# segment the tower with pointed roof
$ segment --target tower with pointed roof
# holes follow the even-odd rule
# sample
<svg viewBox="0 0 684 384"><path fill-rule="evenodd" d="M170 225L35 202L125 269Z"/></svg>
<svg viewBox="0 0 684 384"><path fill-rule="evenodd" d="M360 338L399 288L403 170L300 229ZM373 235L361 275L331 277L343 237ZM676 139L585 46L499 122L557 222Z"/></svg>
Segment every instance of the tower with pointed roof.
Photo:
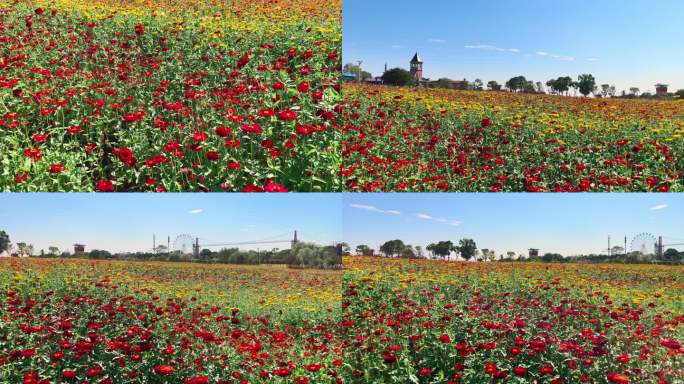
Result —
<svg viewBox="0 0 684 384"><path fill-rule="evenodd" d="M416 52L410 62L410 72L413 78L416 82L420 82L423 78L423 62L420 58L417 52Z"/></svg>

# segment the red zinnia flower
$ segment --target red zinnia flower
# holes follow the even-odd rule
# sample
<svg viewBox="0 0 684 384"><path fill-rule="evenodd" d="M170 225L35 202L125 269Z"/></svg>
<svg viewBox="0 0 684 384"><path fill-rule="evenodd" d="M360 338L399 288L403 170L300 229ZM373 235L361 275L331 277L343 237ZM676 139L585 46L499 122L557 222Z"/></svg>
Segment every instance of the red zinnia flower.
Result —
<svg viewBox="0 0 684 384"><path fill-rule="evenodd" d="M101 192L112 192L114 191L114 187L112 182L108 180L99 180L96 184L96 188L95 186L96 191Z"/></svg>
<svg viewBox="0 0 684 384"><path fill-rule="evenodd" d="M286 110L279 113L279 119L284 121L295 120L297 117L297 113L294 111L290 110Z"/></svg>
<svg viewBox="0 0 684 384"><path fill-rule="evenodd" d="M64 370L62 373L62 378L67 379L74 379L76 376L76 372L72 370Z"/></svg>
<svg viewBox="0 0 684 384"><path fill-rule="evenodd" d="M28 173L22 172L20 173L18 173L15 177L15 183L19 184L27 179L28 179L29 175Z"/></svg>
<svg viewBox="0 0 684 384"><path fill-rule="evenodd" d="M208 138L208 134L204 132L198 132L194 134L193 133L192 139L198 142L202 142Z"/></svg>
<svg viewBox="0 0 684 384"><path fill-rule="evenodd" d="M156 374L165 376L168 375L172 375L174 371L174 367L167 365L155 365L153 369Z"/></svg>
<svg viewBox="0 0 684 384"><path fill-rule="evenodd" d="M262 131L262 127L257 124L246 124L242 126L242 130L244 133L248 133L261 134L263 130Z"/></svg>
<svg viewBox="0 0 684 384"><path fill-rule="evenodd" d="M290 376L292 372L287 368L278 368L273 371L273 373L276 375L281 377L285 377Z"/></svg>
<svg viewBox="0 0 684 384"><path fill-rule="evenodd" d="M64 165L60 163L57 163L50 166L49 172L54 174L61 173L64 169Z"/></svg>
<svg viewBox="0 0 684 384"><path fill-rule="evenodd" d="M607 374L607 378L611 383L620 384L627 384L629 383L629 379L626 375L618 373L609 373Z"/></svg>
<svg viewBox="0 0 684 384"><path fill-rule="evenodd" d="M37 143L42 143L46 141L47 139L47 135L42 133L37 133L33 135L33 141Z"/></svg>
<svg viewBox="0 0 684 384"><path fill-rule="evenodd" d="M222 137L226 137L230 135L232 132L230 128L226 126L220 126L215 129L215 130L218 136Z"/></svg>
<svg viewBox="0 0 684 384"><path fill-rule="evenodd" d="M265 188L264 188L266 192L288 192L288 191L284 185L277 183L269 181L265 184Z"/></svg>
<svg viewBox="0 0 684 384"><path fill-rule="evenodd" d="M29 148L24 151L24 155L29 158L30 158L35 161L39 161L43 156L42 152L41 152L40 148L35 147L33 148Z"/></svg>
<svg viewBox="0 0 684 384"><path fill-rule="evenodd" d="M310 83L306 81L302 81L297 87L297 90L301 93L306 93L309 91L310 87Z"/></svg>

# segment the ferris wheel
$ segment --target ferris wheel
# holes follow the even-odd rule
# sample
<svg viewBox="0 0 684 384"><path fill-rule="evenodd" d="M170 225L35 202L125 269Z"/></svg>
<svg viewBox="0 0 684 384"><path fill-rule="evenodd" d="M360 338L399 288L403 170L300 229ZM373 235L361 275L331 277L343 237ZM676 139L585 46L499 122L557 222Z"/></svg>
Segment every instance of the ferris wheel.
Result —
<svg viewBox="0 0 684 384"><path fill-rule="evenodd" d="M173 251L178 252L184 255L188 255L192 254L194 249L193 240L192 236L186 234L182 234L177 236L174 240L173 245Z"/></svg>
<svg viewBox="0 0 684 384"><path fill-rule="evenodd" d="M640 233L633 238L631 242L631 252L637 252L642 255L652 255L656 253L656 240L655 236L649 233Z"/></svg>

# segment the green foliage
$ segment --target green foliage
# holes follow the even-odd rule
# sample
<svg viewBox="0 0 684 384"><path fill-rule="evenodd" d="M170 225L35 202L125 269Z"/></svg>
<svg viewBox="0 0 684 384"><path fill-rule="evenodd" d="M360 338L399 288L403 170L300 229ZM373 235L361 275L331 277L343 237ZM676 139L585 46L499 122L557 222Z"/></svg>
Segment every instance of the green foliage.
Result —
<svg viewBox="0 0 684 384"><path fill-rule="evenodd" d="M493 80L491 82L490 80L487 84L488 89L494 91L500 91L501 89L501 85L497 82Z"/></svg>
<svg viewBox="0 0 684 384"><path fill-rule="evenodd" d="M583 74L578 76L577 87L582 95L587 96L594 91L596 85L596 81L593 75L589 74Z"/></svg>
<svg viewBox="0 0 684 384"><path fill-rule="evenodd" d="M437 243L430 244L425 248L437 257L445 258L450 255L452 251L456 250L455 246L454 246L453 242L449 241L440 241Z"/></svg>
<svg viewBox="0 0 684 384"><path fill-rule="evenodd" d="M373 254L373 250L368 246L364 244L360 245L358 245L355 250L357 255L369 256Z"/></svg>
<svg viewBox="0 0 684 384"><path fill-rule="evenodd" d="M460 256L466 260L470 259L474 256L477 249L477 246L474 240L470 239L461 239L457 248L456 248L460 254Z"/></svg>
<svg viewBox="0 0 684 384"><path fill-rule="evenodd" d="M302 242L297 242L292 250L292 254L297 261L298 265L311 268L331 268L342 264L341 255L337 255L334 247L326 247L317 245L312 243Z"/></svg>
<svg viewBox="0 0 684 384"><path fill-rule="evenodd" d="M385 72L382 76L383 81L385 85L400 86L404 86L409 85L413 83L413 78L408 70L400 68L394 68Z"/></svg>
<svg viewBox="0 0 684 384"><path fill-rule="evenodd" d="M401 253L406 247L402 240L397 239L391 240L386 242L380 246L380 251L387 256L391 256L400 255Z"/></svg>
<svg viewBox="0 0 684 384"><path fill-rule="evenodd" d="M10 239L8 234L4 231L0 231L0 254L6 251L9 252L10 248Z"/></svg>

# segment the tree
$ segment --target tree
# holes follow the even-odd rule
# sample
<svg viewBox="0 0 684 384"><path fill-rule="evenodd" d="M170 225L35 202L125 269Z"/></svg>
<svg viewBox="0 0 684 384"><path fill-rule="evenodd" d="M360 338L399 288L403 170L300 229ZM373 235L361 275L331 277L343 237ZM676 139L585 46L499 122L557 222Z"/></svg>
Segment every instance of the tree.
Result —
<svg viewBox="0 0 684 384"><path fill-rule="evenodd" d="M346 72L352 73L358 76L360 72L360 80L364 81L365 80L371 79L373 77L371 73L364 70L360 67L357 65L350 63L348 63L344 65L343 70Z"/></svg>
<svg viewBox="0 0 684 384"><path fill-rule="evenodd" d="M539 81L538 80L535 84L535 90L536 92L541 94L545 93L545 91L543 83Z"/></svg>
<svg viewBox="0 0 684 384"><path fill-rule="evenodd" d="M34 256L33 255L33 245L30 245L24 242L21 242L17 243L17 248L19 256L26 257Z"/></svg>
<svg viewBox="0 0 684 384"><path fill-rule="evenodd" d="M669 248L664 252L663 257L663 259L669 261L678 261L681 257L680 253L675 249L671 248Z"/></svg>
<svg viewBox="0 0 684 384"><path fill-rule="evenodd" d="M609 89L609 94L611 98L615 97L615 96L617 92L616 87L613 85L611 85Z"/></svg>
<svg viewBox="0 0 684 384"><path fill-rule="evenodd" d="M473 86L475 90L483 90L483 82L482 80L478 78L479 79L475 79L473 83Z"/></svg>
<svg viewBox="0 0 684 384"><path fill-rule="evenodd" d="M371 250L369 246L365 245L361 244L363 245L358 245L355 250L357 255L370 256L371 254Z"/></svg>
<svg viewBox="0 0 684 384"><path fill-rule="evenodd" d="M424 258L422 247L419 245L418 245L414 247L415 251L415 256L418 258Z"/></svg>
<svg viewBox="0 0 684 384"><path fill-rule="evenodd" d="M454 248L454 244L450 241L440 241L436 244L431 244L431 251L435 255L443 259L447 259L445 258L450 255Z"/></svg>
<svg viewBox="0 0 684 384"><path fill-rule="evenodd" d="M590 74L583 74L578 76L577 87L582 95L587 96L594 91L594 87L596 86L596 82L594 76Z"/></svg>
<svg viewBox="0 0 684 384"><path fill-rule="evenodd" d="M380 251L387 256L391 257L396 255L400 255L405 247L403 241L397 239L395 240L387 241L380 247Z"/></svg>
<svg viewBox="0 0 684 384"><path fill-rule="evenodd" d="M601 87L601 95L605 98L609 96L610 92L610 87L612 87L608 84L602 84Z"/></svg>
<svg viewBox="0 0 684 384"><path fill-rule="evenodd" d="M639 92L640 94L640 89L637 87L631 87L630 89L630 93L635 96L638 96Z"/></svg>
<svg viewBox="0 0 684 384"><path fill-rule="evenodd" d="M416 258L416 256L411 245L407 245L401 250L400 257L403 258L412 259Z"/></svg>
<svg viewBox="0 0 684 384"><path fill-rule="evenodd" d="M348 243L344 242L340 242L342 243L337 244L341 247L343 255L349 255L351 250L351 249Z"/></svg>
<svg viewBox="0 0 684 384"><path fill-rule="evenodd" d="M382 75L382 79L385 84L395 86L404 86L409 85L413 83L413 78L410 72L400 68L394 68L387 71Z"/></svg>
<svg viewBox="0 0 684 384"><path fill-rule="evenodd" d="M526 93L535 93L536 91L534 83L532 80L526 82L523 88L523 92Z"/></svg>
<svg viewBox="0 0 684 384"><path fill-rule="evenodd" d="M681 89L675 92L675 96L677 96L682 99L684 99L684 89Z"/></svg>
<svg viewBox="0 0 684 384"><path fill-rule="evenodd" d="M540 259L544 262L556 262L563 261L563 256L559 254L555 253L545 253Z"/></svg>
<svg viewBox="0 0 684 384"><path fill-rule="evenodd" d="M111 258L111 253L105 250L100 250L94 249L89 252L88 257L92 259L107 259Z"/></svg>
<svg viewBox="0 0 684 384"><path fill-rule="evenodd" d="M460 254L460 256L466 260L471 259L475 254L477 247L475 241L471 239L461 239L457 248L456 248Z"/></svg>
<svg viewBox="0 0 684 384"><path fill-rule="evenodd" d="M163 245L158 245L155 249L154 251L158 254L163 254L168 252L168 250L167 246Z"/></svg>
<svg viewBox="0 0 684 384"><path fill-rule="evenodd" d="M554 79L548 81L546 85L550 87L558 94L563 94L568 92L573 83L572 78L568 76L560 77L554 80Z"/></svg>
<svg viewBox="0 0 684 384"><path fill-rule="evenodd" d="M508 251L507 254L508 259L514 259L515 255L515 252L511 251Z"/></svg>
<svg viewBox="0 0 684 384"><path fill-rule="evenodd" d="M488 89L494 91L500 91L501 89L501 85L496 81L492 80L487 83L487 85Z"/></svg>
<svg viewBox="0 0 684 384"><path fill-rule="evenodd" d="M201 260L209 260L212 256L213 252L209 249L205 249L207 248L203 249L202 249L199 255Z"/></svg>
<svg viewBox="0 0 684 384"><path fill-rule="evenodd" d="M9 235L4 231L0 231L0 253L1 255L5 251L9 253L10 247L11 246L10 239Z"/></svg>
<svg viewBox="0 0 684 384"><path fill-rule="evenodd" d="M527 79L523 76L516 76L507 81L505 85L508 89L514 92L521 91L523 91L528 84L528 83Z"/></svg>
<svg viewBox="0 0 684 384"><path fill-rule="evenodd" d="M551 88L551 93L556 94L558 94L558 88L557 90L556 80L552 79L546 82L547 87Z"/></svg>
<svg viewBox="0 0 684 384"><path fill-rule="evenodd" d="M59 248L55 246L49 246L49 248L48 249L51 256L57 256L59 253Z"/></svg>

